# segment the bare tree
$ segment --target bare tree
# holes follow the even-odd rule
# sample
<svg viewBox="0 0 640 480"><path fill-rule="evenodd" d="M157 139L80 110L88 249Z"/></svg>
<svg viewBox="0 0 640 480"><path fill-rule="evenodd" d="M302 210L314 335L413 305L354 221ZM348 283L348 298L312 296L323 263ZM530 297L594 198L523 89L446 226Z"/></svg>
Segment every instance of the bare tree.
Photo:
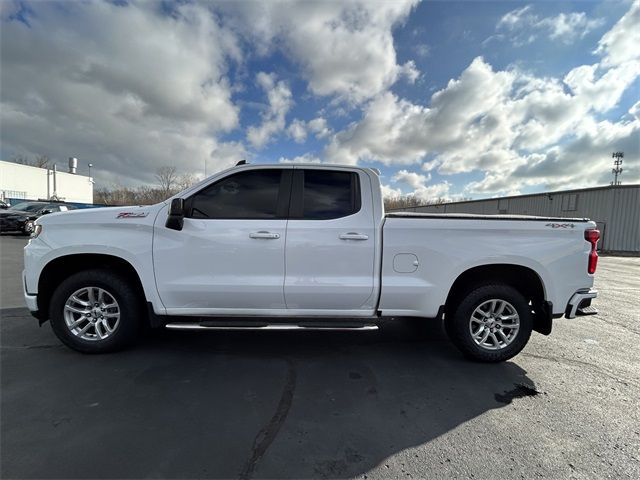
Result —
<svg viewBox="0 0 640 480"><path fill-rule="evenodd" d="M49 166L50 160L47 155L38 155L33 158L29 158L29 157L23 154L17 154L10 158L12 162L24 165L33 166L39 168L46 168Z"/></svg>
<svg viewBox="0 0 640 480"><path fill-rule="evenodd" d="M30 161L28 157L26 155L20 154L16 154L12 156L10 160L15 163L20 164L26 165L30 165Z"/></svg>
<svg viewBox="0 0 640 480"><path fill-rule="evenodd" d="M164 166L157 169L155 176L158 182L160 189L167 197L171 196L177 187L178 177L176 167L168 166Z"/></svg>
<svg viewBox="0 0 640 480"><path fill-rule="evenodd" d="M394 210L401 210L420 206L439 205L452 202L450 200L440 197L427 200L420 199L414 195L410 194L405 196L389 197L384 199L385 210L389 211ZM467 201L472 199L464 197L465 198L456 199L456 201Z"/></svg>
<svg viewBox="0 0 640 480"><path fill-rule="evenodd" d="M405 195L407 196L388 197L384 199L385 210L390 210L407 208L414 207L421 205L425 203L413 195Z"/></svg>
<svg viewBox="0 0 640 480"><path fill-rule="evenodd" d="M195 184L199 179L195 175L191 174L183 174L178 177L177 184L177 190L180 191L184 190Z"/></svg>
<svg viewBox="0 0 640 480"><path fill-rule="evenodd" d="M157 171L155 176L159 186L149 186L127 187L116 185L109 187L103 187L95 190L94 195L94 200L96 204L119 206L130 205L148 205L158 203L165 200L179 191L187 188L193 184L199 179L195 176L190 174L178 175L175 167L161 167Z"/></svg>
<svg viewBox="0 0 640 480"><path fill-rule="evenodd" d="M36 156L33 162L33 166L40 168L46 168L49 166L50 160L48 156L46 155L40 155Z"/></svg>

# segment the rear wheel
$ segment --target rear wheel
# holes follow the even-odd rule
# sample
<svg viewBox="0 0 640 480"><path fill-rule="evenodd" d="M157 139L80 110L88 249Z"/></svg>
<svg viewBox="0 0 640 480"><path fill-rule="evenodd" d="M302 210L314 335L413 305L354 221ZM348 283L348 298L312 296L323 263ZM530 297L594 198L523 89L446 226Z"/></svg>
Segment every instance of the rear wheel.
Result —
<svg viewBox="0 0 640 480"><path fill-rule="evenodd" d="M527 343L530 337L533 325L531 308L526 299L519 291L510 286L503 284L487 284L472 289L454 309L453 317L446 319L446 331L452 341L466 356L475 360L487 362L498 362L507 360L518 354Z"/></svg>
<svg viewBox="0 0 640 480"><path fill-rule="evenodd" d="M63 281L53 294L50 305L50 318L53 331L60 340L68 346L83 353L102 353L122 349L134 342L139 333L141 322L141 313L140 302L135 290L124 277L106 270L87 270L75 274Z"/></svg>

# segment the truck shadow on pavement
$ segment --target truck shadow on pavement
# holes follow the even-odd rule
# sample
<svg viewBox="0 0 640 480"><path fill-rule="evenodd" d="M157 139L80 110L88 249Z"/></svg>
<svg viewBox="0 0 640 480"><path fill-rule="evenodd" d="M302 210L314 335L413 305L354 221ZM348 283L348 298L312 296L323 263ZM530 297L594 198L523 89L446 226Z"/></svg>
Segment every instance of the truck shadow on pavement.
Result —
<svg viewBox="0 0 640 480"><path fill-rule="evenodd" d="M111 355L91 356L78 354L60 346L46 325L38 332L36 344L24 345L24 338L33 338L34 325L23 319L20 326L3 317L2 356L2 477L128 478L157 477L168 478L336 478L360 476L402 451L402 462L419 463L432 440L493 409L502 408L515 397L536 393L534 384L514 362L493 365L467 362L447 341L438 324L421 331L404 321L377 332L346 333L192 332L162 332L153 334L132 350ZM435 455L446 463L447 451ZM401 475L395 463L393 476Z"/></svg>

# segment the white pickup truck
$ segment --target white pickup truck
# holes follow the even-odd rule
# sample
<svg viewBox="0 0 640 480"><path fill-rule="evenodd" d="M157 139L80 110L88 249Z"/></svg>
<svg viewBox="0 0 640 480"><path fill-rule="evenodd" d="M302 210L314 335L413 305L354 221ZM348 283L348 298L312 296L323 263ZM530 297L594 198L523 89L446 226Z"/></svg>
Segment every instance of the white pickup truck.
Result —
<svg viewBox="0 0 640 480"><path fill-rule="evenodd" d="M342 166L297 165L240 165L217 174L162 203L147 206L88 209L49 215L37 220L34 233L25 249L24 294L29 309L41 323L49 319L56 335L69 347L87 353L112 351L131 344L144 325L174 329L376 329L381 318L415 317L443 320L450 339L467 357L490 362L507 360L523 349L533 330L549 335L553 318L596 313L590 302L597 294L593 287L599 232L588 219L391 213L385 215L378 174L372 169Z"/></svg>

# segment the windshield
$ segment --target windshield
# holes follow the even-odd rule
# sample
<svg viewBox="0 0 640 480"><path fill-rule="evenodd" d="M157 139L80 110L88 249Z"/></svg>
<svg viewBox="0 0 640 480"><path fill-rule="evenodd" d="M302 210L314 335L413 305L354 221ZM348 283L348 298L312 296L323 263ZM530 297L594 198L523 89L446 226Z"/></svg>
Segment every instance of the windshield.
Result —
<svg viewBox="0 0 640 480"><path fill-rule="evenodd" d="M29 212L34 212L42 209L46 204L40 203L32 203L24 202L12 207L12 210L15 210Z"/></svg>

